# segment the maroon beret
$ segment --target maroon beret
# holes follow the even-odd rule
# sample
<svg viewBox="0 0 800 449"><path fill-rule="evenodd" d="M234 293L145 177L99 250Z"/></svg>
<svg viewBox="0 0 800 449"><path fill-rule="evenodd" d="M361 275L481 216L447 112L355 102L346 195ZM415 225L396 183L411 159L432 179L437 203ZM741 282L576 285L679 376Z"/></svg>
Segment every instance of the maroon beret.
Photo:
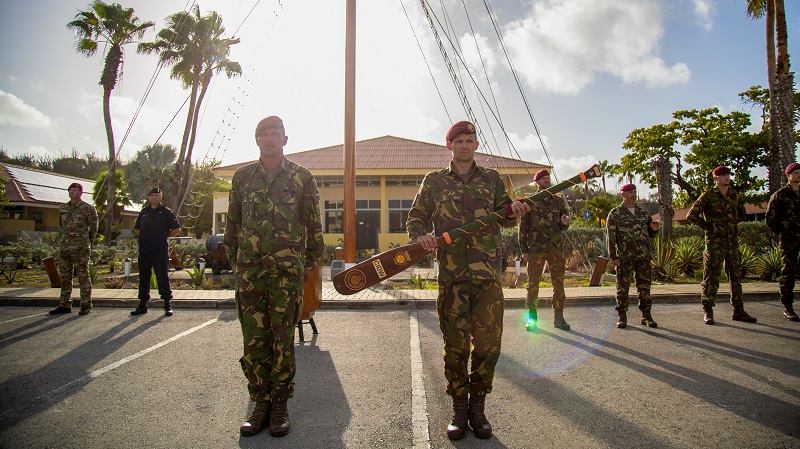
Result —
<svg viewBox="0 0 800 449"><path fill-rule="evenodd" d="M800 164L796 163L798 162L793 162L787 166L785 170L785 174L789 175L792 172L796 170L800 169Z"/></svg>
<svg viewBox="0 0 800 449"><path fill-rule="evenodd" d="M262 134L268 129L279 129L283 130L284 128L282 121L279 117L275 116L270 116L260 121L257 126L255 132L255 136L257 137Z"/></svg>
<svg viewBox="0 0 800 449"><path fill-rule="evenodd" d="M636 186L634 184L630 183L622 186L621 186L620 190L621 192L625 192L633 190L636 190Z"/></svg>
<svg viewBox="0 0 800 449"><path fill-rule="evenodd" d="M730 175L731 172L729 168L725 166L719 166L712 170L712 174L716 176L726 175Z"/></svg>
<svg viewBox="0 0 800 449"><path fill-rule="evenodd" d="M454 138L461 134L476 134L476 130L474 125L467 121L459 121L451 126L446 135L446 142L452 142Z"/></svg>
<svg viewBox="0 0 800 449"><path fill-rule="evenodd" d="M534 176L534 181L537 181L542 178L546 176L550 176L550 174L548 170L546 169L542 169L538 171L537 171L535 175Z"/></svg>
<svg viewBox="0 0 800 449"><path fill-rule="evenodd" d="M67 190L71 189L72 188L77 188L81 190L79 191L83 191L83 188L81 184L77 183L74 183L70 184Z"/></svg>

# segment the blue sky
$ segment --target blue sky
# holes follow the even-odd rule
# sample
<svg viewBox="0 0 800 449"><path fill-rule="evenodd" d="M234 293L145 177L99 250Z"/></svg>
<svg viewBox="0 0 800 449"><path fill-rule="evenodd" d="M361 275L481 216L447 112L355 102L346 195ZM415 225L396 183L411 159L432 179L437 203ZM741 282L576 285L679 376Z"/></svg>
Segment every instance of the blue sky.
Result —
<svg viewBox="0 0 800 449"><path fill-rule="evenodd" d="M559 174L567 177L601 159L617 162L624 153L622 144L632 129L669 122L673 111L717 106L724 112L735 110L750 112L737 96L752 85L766 85L764 22L745 17L745 0L495 0L490 3L549 155ZM228 0L198 1L203 14L212 9L221 14L229 34L236 31L242 42L234 47L230 58L241 63L246 76L230 80L218 75L203 109L194 160L217 159L225 165L255 159L257 152L252 135L257 121L272 114L283 117L289 138L288 153L343 143L344 0ZM102 119L100 77L102 56L87 58L74 52L74 36L64 25L89 2L30 0L23 2L0 2L0 58L0 147L11 153L58 154L73 151L107 154ZM442 144L451 121L467 118L417 0L362 0L358 1L357 40L356 138L360 140L389 135ZM548 163L482 0L443 0L452 24L451 38L460 43L463 57L486 97L498 105L499 115L520 158ZM120 154L124 160L165 133L160 142L178 146L186 110L167 128L188 93L162 69L138 118L130 125L135 111L156 68L155 56L138 55L133 46L127 47L123 81L111 98L117 144L130 129ZM486 118L475 90L462 67L460 72L486 141L483 150L516 158L494 120ZM142 19L156 21L156 30L162 28L167 15L184 9L193 0L121 1ZM800 45L800 4L786 0L790 54ZM492 100L482 66L477 58L476 40L496 99ZM444 18L438 1L430 2L439 20ZM423 57L423 51L440 91L436 90ZM475 33L471 34L464 5ZM154 40L155 30L143 39ZM761 125L755 115L753 129ZM452 61L458 59L448 47ZM420 51L412 29L420 40Z"/></svg>

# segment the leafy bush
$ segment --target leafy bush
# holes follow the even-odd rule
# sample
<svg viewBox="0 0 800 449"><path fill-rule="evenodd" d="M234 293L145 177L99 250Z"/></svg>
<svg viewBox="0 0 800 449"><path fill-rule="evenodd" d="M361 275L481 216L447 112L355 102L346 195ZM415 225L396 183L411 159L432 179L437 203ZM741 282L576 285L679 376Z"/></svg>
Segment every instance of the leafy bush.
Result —
<svg viewBox="0 0 800 449"><path fill-rule="evenodd" d="M204 266L202 270L199 267L195 266L191 270L187 269L183 270L189 274L191 280L195 287L201 286L203 282L204 275L206 266Z"/></svg>
<svg viewBox="0 0 800 449"><path fill-rule="evenodd" d="M657 280L672 282L674 279L674 275L670 275L676 271L673 266L673 261L675 252L675 248L671 241L664 242L660 234L654 239L653 277Z"/></svg>
<svg viewBox="0 0 800 449"><path fill-rule="evenodd" d="M694 276L695 272L702 268L703 260L704 242L702 238L698 236L691 236L682 238L676 241L674 255L674 264L678 272L690 277Z"/></svg>
<svg viewBox="0 0 800 449"><path fill-rule="evenodd" d="M687 224L688 225L675 224L672 229L671 239L674 243L681 239L689 237L697 237L704 238L704 231L700 228L696 226Z"/></svg>
<svg viewBox="0 0 800 449"><path fill-rule="evenodd" d="M170 249L174 247L178 257L182 261L182 266L191 266L196 264L198 260L204 256L207 252L204 241L189 241L179 244L175 243L172 239L170 242Z"/></svg>
<svg viewBox="0 0 800 449"><path fill-rule="evenodd" d="M758 268L758 264L759 258L755 250L747 245L740 243L739 247L739 251L741 260L741 277L744 278L748 275L756 273Z"/></svg>
<svg viewBox="0 0 800 449"><path fill-rule="evenodd" d="M769 228L765 222L760 221L740 222L738 226L739 238L739 243L745 245L755 252L755 255L761 255L767 252L774 244L776 240L776 236Z"/></svg>
<svg viewBox="0 0 800 449"><path fill-rule="evenodd" d="M756 271L761 279L764 280L773 281L779 277L784 265L782 257L779 249L773 247L768 250L762 255L759 258L756 265Z"/></svg>

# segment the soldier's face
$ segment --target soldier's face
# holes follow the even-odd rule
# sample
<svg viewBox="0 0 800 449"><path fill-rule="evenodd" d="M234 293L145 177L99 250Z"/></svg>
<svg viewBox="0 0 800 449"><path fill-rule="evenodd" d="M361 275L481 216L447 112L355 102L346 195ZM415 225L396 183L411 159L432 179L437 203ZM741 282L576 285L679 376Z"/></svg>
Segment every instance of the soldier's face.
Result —
<svg viewBox="0 0 800 449"><path fill-rule="evenodd" d="M471 163L473 161L475 153L479 144L475 134L460 134L453 139L452 141L447 143L447 148L452 152L454 161L459 162Z"/></svg>
<svg viewBox="0 0 800 449"><path fill-rule="evenodd" d="M788 176L788 181L791 183L800 183L800 169L791 172Z"/></svg>
<svg viewBox="0 0 800 449"><path fill-rule="evenodd" d="M260 150L261 156L266 157L272 157L281 156L283 153L283 148L288 141L288 136L285 136L283 128L268 128L256 137L256 142Z"/></svg>
<svg viewBox="0 0 800 449"><path fill-rule="evenodd" d="M536 182L537 184L540 189L546 189L550 187L551 185L551 176L547 175L542 177L537 181Z"/></svg>
<svg viewBox="0 0 800 449"><path fill-rule="evenodd" d="M148 199L152 207L153 206L157 206L161 201L163 197L163 194L159 193L153 193L148 195Z"/></svg>
<svg viewBox="0 0 800 449"><path fill-rule="evenodd" d="M624 192L620 192L624 202L630 204L630 203L634 203L636 199L636 191L634 188L633 190L629 190Z"/></svg>
<svg viewBox="0 0 800 449"><path fill-rule="evenodd" d="M76 187L73 187L68 189L68 193L71 200L76 199L80 199L80 198L82 194L82 190Z"/></svg>
<svg viewBox="0 0 800 449"><path fill-rule="evenodd" d="M722 186L723 187L728 187L730 183L730 174L727 174L723 175L713 175L713 178L717 186L718 187Z"/></svg>

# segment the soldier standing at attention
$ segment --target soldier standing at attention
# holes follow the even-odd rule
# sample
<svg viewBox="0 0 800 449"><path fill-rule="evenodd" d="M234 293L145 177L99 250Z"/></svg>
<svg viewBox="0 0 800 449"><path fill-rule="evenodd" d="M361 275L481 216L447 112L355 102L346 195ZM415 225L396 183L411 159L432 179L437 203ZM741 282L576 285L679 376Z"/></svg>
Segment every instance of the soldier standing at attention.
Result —
<svg viewBox="0 0 800 449"><path fill-rule="evenodd" d="M282 120L274 115L259 121L255 131L255 139L260 151L260 159L235 171L230 192L228 214L223 240L228 258L235 270L236 282L236 303L243 336L243 354L240 361L248 386L250 398L256 403L251 414L239 429L243 436L256 435L268 423L270 434L275 437L286 435L290 429L287 400L293 396L295 371L294 332L302 309L303 281L310 278L311 270L320 262L324 247L319 205L319 195L314 177L307 169L286 159L282 151L288 141Z"/></svg>
<svg viewBox="0 0 800 449"><path fill-rule="evenodd" d="M608 252L611 264L616 267L616 308L618 315L616 326L624 329L627 325L627 313L629 301L629 288L635 278L638 294L638 306L641 312L641 324L656 328L657 324L653 319L651 313L652 300L650 295L653 251L652 239L659 231L659 223L653 221L649 213L641 207L636 206L636 187L632 183L621 186L623 203L610 211L606 224Z"/></svg>
<svg viewBox="0 0 800 449"><path fill-rule="evenodd" d="M484 439L492 437L492 428L484 413L485 397L491 391L495 367L500 355L503 317L503 295L500 283L501 262L499 226L510 227L516 225L516 218L531 209L526 203L511 202L499 172L476 165L474 156L479 144L474 125L466 121L459 121L447 131L446 146L452 153L452 160L447 168L431 172L426 175L409 212L407 227L410 240L419 244L428 251L436 250L439 263L437 310L444 343L443 352L448 395L453 397L453 418L447 430L448 439L457 440L464 437L468 422L476 437ZM496 210L511 203L512 214L496 223L463 236L442 247L437 248L437 238L428 233L432 224L435 233L440 234L491 214Z"/></svg>
<svg viewBox="0 0 800 449"><path fill-rule="evenodd" d="M537 314L539 286L545 262L548 264L553 288L552 308L554 309L554 327L568 331L570 327L564 319L563 314L565 295L564 287L565 261L563 250L563 232L569 227L570 221L566 207L561 196L557 195L544 198L531 206L531 213L523 215L520 221L519 240L523 259L528 263L527 268L528 280L526 305L528 312L527 330L532 331L536 329L538 318ZM533 176L539 191L549 188L551 184L551 176L547 169L541 169Z"/></svg>
<svg viewBox="0 0 800 449"><path fill-rule="evenodd" d="M791 321L800 321L800 319L793 309L793 301L795 281L800 269L800 164L794 162L786 167L785 172L788 178L788 184L774 193L769 200L766 217L766 222L770 229L780 236L780 250L783 261L783 267L779 281L781 301L784 307L784 316Z"/></svg>
<svg viewBox="0 0 800 449"><path fill-rule="evenodd" d="M139 250L138 260L139 272L139 304L130 315L138 315L147 313L147 308L150 297L150 288L151 270L155 273L159 294L164 303L165 316L173 316L171 306L172 292L168 275L169 261L169 254L168 237L177 236L180 232L180 225L175 215L171 209L161 204L163 196L161 189L155 186L148 194L149 204L144 207L137 218L134 227L134 232L138 236Z"/></svg>
<svg viewBox="0 0 800 449"><path fill-rule="evenodd" d="M83 189L80 183L72 183L68 188L70 201L62 205L59 210L59 225L61 234L59 248L58 261L59 273L62 281L59 306L48 312L52 315L57 314L71 313L72 307L73 270L77 271L80 288L81 307L78 315L86 315L92 312L92 286L88 271L88 266L90 258L91 244L95 237L98 229L98 215L95 207L81 200Z"/></svg>
<svg viewBox="0 0 800 449"><path fill-rule="evenodd" d="M705 245L701 301L704 312L704 323L714 325L713 308L715 304L723 263L731 285L731 296L730 301L733 308L732 319L751 323L758 321L744 311L742 299L741 274L741 258L738 246L738 223L745 220L746 214L745 207L737 191L730 189L730 168L720 165L711 172L716 186L702 193L687 214L687 220L705 231Z"/></svg>

